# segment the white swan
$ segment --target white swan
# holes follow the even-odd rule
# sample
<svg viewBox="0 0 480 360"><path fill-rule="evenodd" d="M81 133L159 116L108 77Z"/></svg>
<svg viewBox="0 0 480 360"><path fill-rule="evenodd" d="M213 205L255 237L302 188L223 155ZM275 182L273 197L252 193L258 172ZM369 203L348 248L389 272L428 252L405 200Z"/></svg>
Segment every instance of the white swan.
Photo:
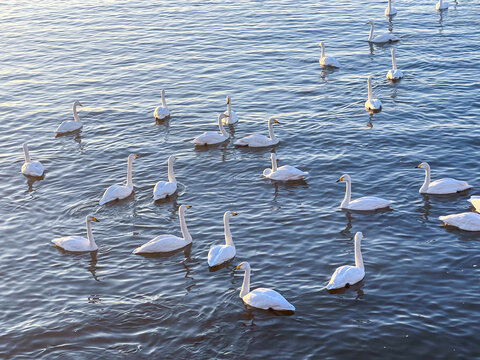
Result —
<svg viewBox="0 0 480 360"><path fill-rule="evenodd" d="M235 141L234 145L238 146L259 147L266 147L278 144L279 142L274 133L273 126L274 123L280 124L276 119L270 118L268 121L268 127L269 137L259 134L253 134Z"/></svg>
<svg viewBox="0 0 480 360"><path fill-rule="evenodd" d="M436 4L436 8L437 12L439 10L443 10L448 9L449 4L448 3L447 1L439 0Z"/></svg>
<svg viewBox="0 0 480 360"><path fill-rule="evenodd" d="M97 244L95 243L91 227L91 221L100 222L93 216L87 214L86 219L87 238L79 236L69 236L58 238L51 240L52 243L62 249L73 252L83 252L96 251L98 248Z"/></svg>
<svg viewBox="0 0 480 360"><path fill-rule="evenodd" d="M325 53L324 46L323 42L319 42L319 47L321 47L321 56L319 60L320 65L323 67L330 67L339 68L340 66L339 62L337 61L335 57L327 56L329 57L325 56Z"/></svg>
<svg viewBox="0 0 480 360"><path fill-rule="evenodd" d="M81 121L79 120L77 112L77 106L83 106L77 99L73 104L72 108L74 120L72 121L64 121L59 125L55 131L57 135L63 134L75 131L81 129L83 125Z"/></svg>
<svg viewBox="0 0 480 360"><path fill-rule="evenodd" d="M119 200L129 197L133 190L132 173L133 160L139 156L136 154L129 154L127 162L127 180L126 185L121 185L115 184L107 188L98 204L102 205L108 202L113 201L119 199Z"/></svg>
<svg viewBox="0 0 480 360"><path fill-rule="evenodd" d="M336 182L346 181L346 191L344 199L339 207L343 209L357 210L361 210L365 211L370 210L374 210L389 207L392 202L391 201L376 197L362 197L351 201L351 177L347 174L343 174Z"/></svg>
<svg viewBox="0 0 480 360"><path fill-rule="evenodd" d="M153 199L156 200L165 198L175 193L177 189L177 184L174 173L173 164L176 159L176 156L171 155L168 160L168 182L162 181L157 182L153 190Z"/></svg>
<svg viewBox="0 0 480 360"><path fill-rule="evenodd" d="M386 8L384 13L386 17L387 16L392 16L396 14L397 14L397 9L391 4L391 0L388 0L387 8Z"/></svg>
<svg viewBox="0 0 480 360"><path fill-rule="evenodd" d="M188 245L192 242L192 238L188 230L185 220L185 210L190 208L192 206L185 205L181 205L178 211L180 223L181 233L182 231L183 238L170 234L160 235L156 237L148 242L137 248L132 252L135 254L158 253L167 253L181 249Z"/></svg>
<svg viewBox="0 0 480 360"><path fill-rule="evenodd" d="M370 24L371 27L370 30L368 41L369 42L377 44L390 43L395 42L400 40L401 39L391 33L381 34L374 37L373 38L374 25L373 21L369 20L366 24Z"/></svg>
<svg viewBox="0 0 480 360"><path fill-rule="evenodd" d="M211 247L208 254L208 266L212 267L220 265L234 258L236 254L235 246L232 239L232 235L230 231L230 220L231 216L235 216L238 214L230 211L226 211L223 218L224 222L225 245L216 245Z"/></svg>
<svg viewBox="0 0 480 360"><path fill-rule="evenodd" d="M416 168L421 168L425 169L425 179L423 184L419 190L419 193L426 194L450 194L455 193L469 189L473 187L466 182L450 178L444 178L440 179L430 182L430 167L427 162L423 162L416 166Z"/></svg>
<svg viewBox="0 0 480 360"><path fill-rule="evenodd" d="M380 111L382 107L382 103L379 99L373 98L372 92L371 79L370 75L367 79L368 98L366 102L365 103L365 108L367 111L371 111L376 112Z"/></svg>
<svg viewBox="0 0 480 360"><path fill-rule="evenodd" d="M29 176L36 177L40 177L42 176L44 172L44 168L40 161L32 161L30 158L28 147L26 143L24 143L23 146L25 161L23 165L22 166L21 171L24 175Z"/></svg>
<svg viewBox="0 0 480 360"><path fill-rule="evenodd" d="M277 168L277 158L275 153L271 153L271 163L272 169L268 168L263 171L263 176L272 180L279 180L283 181L304 179L302 178L308 175L308 172L304 172L292 166L288 165L284 165Z"/></svg>
<svg viewBox="0 0 480 360"><path fill-rule="evenodd" d="M403 76L403 74L401 70L397 69L396 65L396 61L394 48L391 49L392 63L392 69L387 72L386 78L389 80L395 81L401 79Z"/></svg>
<svg viewBox="0 0 480 360"><path fill-rule="evenodd" d="M159 121L164 120L170 117L170 112L166 104L165 97L165 92L163 88L161 91L161 102L162 102L161 106L156 107L153 114L155 119Z"/></svg>
<svg viewBox="0 0 480 360"><path fill-rule="evenodd" d="M469 231L480 231L480 214L473 212L466 212L462 213L443 216L438 217L444 224L456 227L462 230Z"/></svg>
<svg viewBox="0 0 480 360"><path fill-rule="evenodd" d="M328 291L329 290L343 288L343 287L355 284L363 279L365 275L365 271L361 251L361 241L363 238L362 232L357 232L355 235L355 241L354 239L355 247L355 266L346 265L338 267L333 274L329 282L326 287Z"/></svg>
<svg viewBox="0 0 480 360"><path fill-rule="evenodd" d="M283 296L274 290L267 288L260 288L250 291L250 279L251 269L248 262L243 262L235 268L245 270L244 278L240 294L240 298L248 305L257 308L267 310L271 309L279 311L295 311L295 307L288 302Z"/></svg>
<svg viewBox="0 0 480 360"><path fill-rule="evenodd" d="M471 196L469 200L468 200L474 207L477 212L480 211L480 196Z"/></svg>
<svg viewBox="0 0 480 360"><path fill-rule="evenodd" d="M210 145L219 144L224 142L229 139L229 134L225 130L222 123L222 117L229 115L218 114L218 125L220 133L212 131L208 131L196 137L192 142L196 145Z"/></svg>
<svg viewBox="0 0 480 360"><path fill-rule="evenodd" d="M231 109L231 102L230 97L227 96L226 100L227 102L227 109L224 114L225 115L226 115L223 119L223 124L226 125L232 125L238 122L238 117L236 113Z"/></svg>

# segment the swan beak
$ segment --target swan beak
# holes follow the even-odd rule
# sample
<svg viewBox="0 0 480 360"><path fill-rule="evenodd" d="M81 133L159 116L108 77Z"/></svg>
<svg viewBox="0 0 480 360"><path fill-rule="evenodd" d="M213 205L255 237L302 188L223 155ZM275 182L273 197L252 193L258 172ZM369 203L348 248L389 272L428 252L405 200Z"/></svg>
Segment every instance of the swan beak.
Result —
<svg viewBox="0 0 480 360"><path fill-rule="evenodd" d="M179 158L175 157L174 156L174 160L177 160Z"/></svg>
<svg viewBox="0 0 480 360"><path fill-rule="evenodd" d="M139 155L138 154L134 154L134 157L135 159L139 157Z"/></svg>
<svg viewBox="0 0 480 360"><path fill-rule="evenodd" d="M186 205L185 208L188 209L192 207L190 205Z"/></svg>
<svg viewBox="0 0 480 360"><path fill-rule="evenodd" d="M83 106L79 101L78 105L83 107Z"/></svg>
<svg viewBox="0 0 480 360"><path fill-rule="evenodd" d="M278 120L274 119L274 121L273 119L274 123L280 124Z"/></svg>
<svg viewBox="0 0 480 360"><path fill-rule="evenodd" d="M421 163L414 168L421 168L422 163Z"/></svg>
<svg viewBox="0 0 480 360"><path fill-rule="evenodd" d="M343 176L339 178L336 182L340 182L343 181Z"/></svg>
<svg viewBox="0 0 480 360"><path fill-rule="evenodd" d="M101 222L99 220L92 216L91 219L92 221L97 222Z"/></svg>
<svg viewBox="0 0 480 360"><path fill-rule="evenodd" d="M227 98L226 101L227 99L227 104L231 103L230 102L230 100L228 96Z"/></svg>
<svg viewBox="0 0 480 360"><path fill-rule="evenodd" d="M237 270L241 268L241 264L240 264L237 266L236 267Z"/></svg>
<svg viewBox="0 0 480 360"><path fill-rule="evenodd" d="M231 212L232 217L233 216L235 216L239 213L233 212Z"/></svg>

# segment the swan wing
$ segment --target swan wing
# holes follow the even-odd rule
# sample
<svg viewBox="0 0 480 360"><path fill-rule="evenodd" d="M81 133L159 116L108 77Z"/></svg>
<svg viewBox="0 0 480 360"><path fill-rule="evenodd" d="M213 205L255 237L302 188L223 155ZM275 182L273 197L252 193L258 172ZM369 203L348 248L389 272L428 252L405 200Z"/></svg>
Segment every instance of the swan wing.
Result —
<svg viewBox="0 0 480 360"><path fill-rule="evenodd" d="M95 244L92 248L88 239L83 237L77 236L65 236L67 237L56 238L50 241L55 245L65 250L75 252L90 251L94 251L98 249L98 248Z"/></svg>
<svg viewBox="0 0 480 360"><path fill-rule="evenodd" d="M217 144L227 140L228 137L226 137L217 132L210 131L206 132L205 132L194 139L193 142L196 145L206 145Z"/></svg>
<svg viewBox="0 0 480 360"><path fill-rule="evenodd" d="M331 67L340 68L340 64L339 63L335 57L331 57L327 56L320 59L320 65L321 65L325 67Z"/></svg>
<svg viewBox="0 0 480 360"><path fill-rule="evenodd" d="M427 191L428 194L445 194L454 193L472 188L473 187L466 182L450 178L444 178L433 181L429 185Z"/></svg>
<svg viewBox="0 0 480 360"><path fill-rule="evenodd" d="M82 128L83 124L79 121L64 121L59 125L55 131L58 134L72 132Z"/></svg>
<svg viewBox="0 0 480 360"><path fill-rule="evenodd" d="M293 180L297 180L301 179L305 176L308 175L308 172L304 172L292 166L286 165L285 166L279 167L276 171L271 173L269 176L270 179L284 181Z"/></svg>
<svg viewBox="0 0 480 360"><path fill-rule="evenodd" d="M382 104L380 100L378 99L370 99L365 102L365 108L368 110L377 110L381 108L382 106Z"/></svg>
<svg viewBox="0 0 480 360"><path fill-rule="evenodd" d="M108 202L119 199L123 199L127 197L132 193L133 187L124 186L116 184L113 185L107 188L99 202L100 206Z"/></svg>
<svg viewBox="0 0 480 360"><path fill-rule="evenodd" d="M177 189L177 183L175 182L171 182L159 181L155 186L153 192L153 196L155 201L156 200L164 198L175 193Z"/></svg>
<svg viewBox="0 0 480 360"><path fill-rule="evenodd" d="M236 254L235 247L230 245L217 245L211 247L208 254L208 265L211 267L220 265L234 258Z"/></svg>
<svg viewBox="0 0 480 360"><path fill-rule="evenodd" d="M246 137L237 140L234 144L238 146L260 147L265 147L270 146L276 144L276 142L273 142L269 137L259 134L253 134Z"/></svg>
<svg viewBox="0 0 480 360"><path fill-rule="evenodd" d="M391 205L391 201L376 197L361 197L350 202L348 206L348 209L355 210L374 210L382 208L385 208Z"/></svg>
<svg viewBox="0 0 480 360"><path fill-rule="evenodd" d="M43 175L44 169L43 165L38 161L31 161L23 164L22 169L22 173L29 176L40 177Z"/></svg>
<svg viewBox="0 0 480 360"><path fill-rule="evenodd" d="M184 247L189 244L183 239L174 235L165 234L167 235L160 235L146 243L137 248L133 252L134 254L151 253L158 253L175 251Z"/></svg>
<svg viewBox="0 0 480 360"><path fill-rule="evenodd" d="M274 290L266 288L259 288L250 292L242 298L249 305L253 307L267 310L270 309L281 311L295 311L295 307L288 302L283 296Z"/></svg>
<svg viewBox="0 0 480 360"><path fill-rule="evenodd" d="M472 212L464 212L466 213L455 214L444 216L439 216L439 220L443 221L445 224L456 227L463 230L470 231L480 231L480 214Z"/></svg>
<svg viewBox="0 0 480 360"><path fill-rule="evenodd" d="M362 280L365 274L364 270L358 267L346 265L338 267L335 271L326 287L328 290L342 288L346 286L347 284L352 285Z"/></svg>
<svg viewBox="0 0 480 360"><path fill-rule="evenodd" d="M384 33L386 34L381 34L375 37L370 41L376 43L380 43L395 42L401 40L396 36L395 35L388 33Z"/></svg>
<svg viewBox="0 0 480 360"><path fill-rule="evenodd" d="M468 200L474 207L476 211L480 211L480 196L471 196L469 200Z"/></svg>
<svg viewBox="0 0 480 360"><path fill-rule="evenodd" d="M389 70L386 77L387 79L394 80L399 79L403 77L403 74L401 70L397 69L398 70Z"/></svg>
<svg viewBox="0 0 480 360"><path fill-rule="evenodd" d="M170 113L168 107L166 107L158 106L154 111L154 118L158 120L161 120L170 116Z"/></svg>

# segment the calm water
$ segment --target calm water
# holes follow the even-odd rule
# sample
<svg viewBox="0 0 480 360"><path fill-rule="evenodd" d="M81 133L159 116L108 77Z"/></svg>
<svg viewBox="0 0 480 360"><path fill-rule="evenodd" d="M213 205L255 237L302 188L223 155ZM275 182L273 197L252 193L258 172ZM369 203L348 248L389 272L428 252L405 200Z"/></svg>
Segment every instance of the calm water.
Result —
<svg viewBox="0 0 480 360"><path fill-rule="evenodd" d="M278 359L443 358L480 358L480 234L444 229L437 217L469 210L468 195L433 197L418 195L425 173L413 167L423 160L431 164L434 178L451 176L467 180L476 187L467 195L480 194L478 154L479 141L480 2L460 1L441 14L434 10L435 1L397 1L398 14L390 25L383 15L386 1L337 2L295 1L190 2L88 1L5 2L0 5L2 42L0 78L0 158L1 280L0 355L4 358L120 358L128 354L141 358L274 358ZM284 185L266 181L260 176L269 163L270 149L255 151L235 148L231 143L206 150L195 150L190 139L206 130L216 130L216 115L224 109L227 94L240 119L234 130L234 139L253 132L266 133L266 119L274 115L281 123L275 130L282 143L274 149L281 164L291 164L311 173L306 182ZM298 308L292 317L247 309L238 297L244 272L233 272L233 266L245 260L252 265L252 287L273 286ZM168 257L147 258L131 255L132 250L160 233L180 233L177 212L179 204L193 205L185 217L194 241L190 249ZM337 265L353 264L353 234L364 231L363 252L367 275L361 283L334 295L323 289ZM338 210L346 187L334 181L347 171L353 178L353 196L376 195L395 201L392 211L366 214ZM85 233L84 216L90 212L101 221L92 225L99 248L97 256L62 253L50 245L52 237ZM222 216L227 209L240 213L230 223L238 255L230 266L211 273L205 263L210 244L224 242ZM402 41L395 45L398 65L406 77L394 86L384 79L390 64L390 46L368 47L368 19L375 20L378 32L391 27ZM127 200L101 207L97 203L106 187L125 180L127 155L135 152L141 156L134 163L135 194ZM155 182L166 179L168 155L176 154L175 171L180 183L178 197L153 204L151 197ZM31 182L20 173L23 157L21 143L29 142L32 158L41 160L47 170L44 180ZM54 138L54 130L61 121L71 119L71 105L76 98L85 105L78 115L85 124L80 134ZM372 75L374 95L383 101L383 111L370 117L364 109L367 75ZM151 113L160 102L160 89L164 87L172 116L170 122L156 126ZM336 55L343 68L323 73L318 64L320 40L325 42L327 54Z"/></svg>

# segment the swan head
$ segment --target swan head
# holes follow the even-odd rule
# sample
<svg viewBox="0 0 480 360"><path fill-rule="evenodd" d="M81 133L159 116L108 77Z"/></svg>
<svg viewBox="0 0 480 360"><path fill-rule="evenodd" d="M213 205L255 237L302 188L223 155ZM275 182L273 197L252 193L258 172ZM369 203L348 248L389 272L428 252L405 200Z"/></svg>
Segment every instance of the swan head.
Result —
<svg viewBox="0 0 480 360"><path fill-rule="evenodd" d="M374 24L372 20L369 20L365 23L368 24L373 25Z"/></svg>
<svg viewBox="0 0 480 360"><path fill-rule="evenodd" d="M350 182L351 180L350 176L347 174L345 174L341 176L336 182L340 182L344 181L346 182Z"/></svg>
<svg viewBox="0 0 480 360"><path fill-rule="evenodd" d="M356 236L354 237L357 242L357 240L359 241L363 239L364 237L362 232L358 232L354 235Z"/></svg>
<svg viewBox="0 0 480 360"><path fill-rule="evenodd" d="M272 161L276 161L277 159L277 157L275 153L271 153L270 157Z"/></svg>
<svg viewBox="0 0 480 360"><path fill-rule="evenodd" d="M77 99L74 103L74 106L83 106Z"/></svg>
<svg viewBox="0 0 480 360"><path fill-rule="evenodd" d="M178 159L177 158L177 157L173 155L170 155L168 159L168 162L173 162Z"/></svg>
<svg viewBox="0 0 480 360"><path fill-rule="evenodd" d="M277 119L273 118L271 118L268 120L269 124L272 123L280 124Z"/></svg>
<svg viewBox="0 0 480 360"><path fill-rule="evenodd" d="M130 154L128 158L129 161L133 161L134 159L138 158L138 154Z"/></svg>
<svg viewBox="0 0 480 360"><path fill-rule="evenodd" d="M224 217L228 217L229 218L233 216L236 216L237 214L236 212L228 211L227 210L224 214Z"/></svg>
<svg viewBox="0 0 480 360"><path fill-rule="evenodd" d="M238 271L238 269L245 270L250 270L250 266L248 262L243 262L239 264L236 268Z"/></svg>
<svg viewBox="0 0 480 360"><path fill-rule="evenodd" d="M319 42L318 46L322 48L323 48L324 44L323 46L323 42Z"/></svg>
<svg viewBox="0 0 480 360"><path fill-rule="evenodd" d="M85 218L87 218L87 221L100 222L98 219L91 215L89 215Z"/></svg>
<svg viewBox="0 0 480 360"><path fill-rule="evenodd" d="M226 100L227 104L231 103L230 102L230 97L228 96L227 95Z"/></svg>
<svg viewBox="0 0 480 360"><path fill-rule="evenodd" d="M429 164L427 162L423 162L419 164L414 168L419 168L428 169L430 168Z"/></svg>
<svg viewBox="0 0 480 360"><path fill-rule="evenodd" d="M187 208L188 209L192 207L189 205L181 205L179 209L179 211L180 211L184 212Z"/></svg>

